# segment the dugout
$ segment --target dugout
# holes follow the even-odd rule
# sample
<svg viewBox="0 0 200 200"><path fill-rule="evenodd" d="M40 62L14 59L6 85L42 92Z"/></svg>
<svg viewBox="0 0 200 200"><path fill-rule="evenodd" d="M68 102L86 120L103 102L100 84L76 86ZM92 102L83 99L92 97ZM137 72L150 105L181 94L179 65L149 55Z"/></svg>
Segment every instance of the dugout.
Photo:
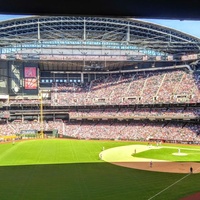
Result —
<svg viewBox="0 0 200 200"><path fill-rule="evenodd" d="M43 131L44 137L45 138L57 138L58 136L58 131L56 128L55 130L51 130Z"/></svg>

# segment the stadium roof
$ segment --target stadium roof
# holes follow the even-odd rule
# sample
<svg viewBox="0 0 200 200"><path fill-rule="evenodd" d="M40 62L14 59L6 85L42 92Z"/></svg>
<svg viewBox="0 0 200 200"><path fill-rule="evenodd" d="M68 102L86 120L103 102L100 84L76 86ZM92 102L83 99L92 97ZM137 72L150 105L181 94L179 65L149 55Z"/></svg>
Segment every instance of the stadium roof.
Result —
<svg viewBox="0 0 200 200"><path fill-rule="evenodd" d="M136 0L132 1L128 0L110 0L92 1L78 0L68 1L58 0L54 3L50 3L46 0L28 0L28 4L26 0L19 0L15 1L11 0L5 0L1 1L0 12L6 14L12 14L45 15L54 15L58 16L67 15L75 16L73 15L86 16L113 16L117 17L122 16L131 16L137 18L148 18L167 19L196 20L200 20L199 4L199 0L182 1L184 0Z"/></svg>
<svg viewBox="0 0 200 200"><path fill-rule="evenodd" d="M138 51L142 49L144 54L148 54L150 52L154 54L164 54L181 55L195 53L199 53L200 39L182 32L169 28L151 23L133 19L113 18L91 17L56 16L52 17L46 16L32 16L30 17L8 20L0 22L0 41L1 53L17 53L19 50L30 53L27 49L44 49L44 52L49 54L52 49L66 49L66 48L78 45L80 49L88 46L97 48L109 48L114 49L124 47L121 49L127 49L140 52Z"/></svg>

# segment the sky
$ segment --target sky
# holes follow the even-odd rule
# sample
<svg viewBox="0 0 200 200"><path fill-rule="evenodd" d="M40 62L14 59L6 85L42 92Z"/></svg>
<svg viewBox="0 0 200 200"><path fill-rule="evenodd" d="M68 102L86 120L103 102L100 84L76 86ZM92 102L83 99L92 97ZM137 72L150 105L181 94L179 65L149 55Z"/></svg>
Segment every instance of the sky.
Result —
<svg viewBox="0 0 200 200"><path fill-rule="evenodd" d="M200 38L200 21L184 20L173 20L149 19L139 19L145 21L150 22L161 25L178 30L179 31L192 35L196 37ZM0 21L16 18L23 17L27 17L24 15L0 15Z"/></svg>
<svg viewBox="0 0 200 200"><path fill-rule="evenodd" d="M186 20L182 21L178 20L167 20L151 19L141 19L141 20L150 22L161 25L178 30L180 31L194 36L200 38L200 21L194 21Z"/></svg>

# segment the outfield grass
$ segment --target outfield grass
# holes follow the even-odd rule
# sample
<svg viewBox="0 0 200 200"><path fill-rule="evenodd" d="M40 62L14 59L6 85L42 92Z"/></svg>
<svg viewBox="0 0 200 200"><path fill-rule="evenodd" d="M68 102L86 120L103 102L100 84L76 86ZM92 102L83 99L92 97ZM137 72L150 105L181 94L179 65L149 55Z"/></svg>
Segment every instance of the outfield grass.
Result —
<svg viewBox="0 0 200 200"><path fill-rule="evenodd" d="M1 200L14 199L18 200L28 199L32 200L41 199L97 200L106 200L110 199L119 200L127 200L131 199L146 200L186 175L184 174L175 174L155 172L145 171L120 167L101 161L98 156L103 147L108 148L118 146L134 144L133 142L120 142L65 140L34 140L32 141L23 141L12 145L11 143L5 144L0 144L0 196ZM199 191L200 185L200 174L192 174L187 177L154 199L176 200L183 196Z"/></svg>

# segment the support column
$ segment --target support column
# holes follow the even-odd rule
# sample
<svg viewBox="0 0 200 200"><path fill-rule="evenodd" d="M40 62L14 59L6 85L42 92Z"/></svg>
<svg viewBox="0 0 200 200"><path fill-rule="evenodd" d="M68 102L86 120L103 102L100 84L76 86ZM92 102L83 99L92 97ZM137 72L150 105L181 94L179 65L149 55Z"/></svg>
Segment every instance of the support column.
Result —
<svg viewBox="0 0 200 200"><path fill-rule="evenodd" d="M81 83L84 83L84 75L82 71L81 74Z"/></svg>
<svg viewBox="0 0 200 200"><path fill-rule="evenodd" d="M131 42L130 41L130 25L128 23L127 30L127 43Z"/></svg>
<svg viewBox="0 0 200 200"><path fill-rule="evenodd" d="M40 23L38 18L38 41L40 41Z"/></svg>
<svg viewBox="0 0 200 200"><path fill-rule="evenodd" d="M38 19L38 41L39 43L41 38L40 37L40 23Z"/></svg>
<svg viewBox="0 0 200 200"><path fill-rule="evenodd" d="M53 83L56 84L55 77L55 73L53 73ZM54 86L55 86L55 85L54 84Z"/></svg>
<svg viewBox="0 0 200 200"><path fill-rule="evenodd" d="M44 138L44 129L43 114L43 95L41 90L40 92L40 130L41 138Z"/></svg>
<svg viewBox="0 0 200 200"><path fill-rule="evenodd" d="M83 39L85 42L86 38L86 27L85 16L84 19L84 28Z"/></svg>

